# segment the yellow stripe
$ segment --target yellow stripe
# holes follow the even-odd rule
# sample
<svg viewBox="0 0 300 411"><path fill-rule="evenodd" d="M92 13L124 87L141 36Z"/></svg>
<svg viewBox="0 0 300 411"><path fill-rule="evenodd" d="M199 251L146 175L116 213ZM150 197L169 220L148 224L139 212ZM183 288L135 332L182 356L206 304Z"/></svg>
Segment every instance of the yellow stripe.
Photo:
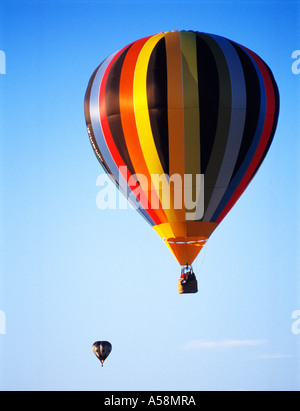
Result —
<svg viewBox="0 0 300 411"><path fill-rule="evenodd" d="M147 91L147 71L150 57L154 48L158 42L165 34L159 34L150 38L143 47L138 58L135 71L134 84L134 108L137 128L142 149L150 174L164 174L163 169L155 145L152 132L148 108Z"/></svg>
<svg viewBox="0 0 300 411"><path fill-rule="evenodd" d="M198 69L196 47L196 37L194 33L182 32L181 35L182 62L183 72L184 113L185 150L185 174L200 174L201 170L200 163L200 123L199 104L198 81Z"/></svg>
<svg viewBox="0 0 300 411"><path fill-rule="evenodd" d="M161 33L152 37L146 42L139 55L136 66L134 80L134 109L137 129L143 154L145 160L150 174L161 176L165 174L157 152L152 132L148 108L147 91L147 71L150 57L154 48L160 39L164 37L165 33ZM154 179L152 181L161 201L163 200L163 194L159 182ZM169 221L175 221L174 211L171 203L170 209L164 209L165 212ZM169 184L166 178L162 177L161 179L163 187L169 188Z"/></svg>

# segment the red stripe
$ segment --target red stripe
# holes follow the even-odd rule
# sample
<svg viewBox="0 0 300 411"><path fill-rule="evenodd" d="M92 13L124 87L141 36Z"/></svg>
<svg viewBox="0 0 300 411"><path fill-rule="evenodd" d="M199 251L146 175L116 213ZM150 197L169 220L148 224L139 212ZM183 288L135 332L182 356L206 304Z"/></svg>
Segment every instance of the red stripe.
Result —
<svg viewBox="0 0 300 411"><path fill-rule="evenodd" d="M116 165L121 173L120 167L127 167L122 158L115 144L110 130L108 121L107 116L105 104L105 90L109 72L112 66L115 61L128 46L127 46L117 53L108 66L105 72L100 86L99 101L99 111L101 124L105 140L108 148ZM147 213L149 215L156 225L161 224L161 222L157 216L154 210L152 210L149 202L147 196L142 192L139 200L138 200ZM127 173L123 172L122 171L122 175L125 180L127 184L132 175L127 168Z"/></svg>
<svg viewBox="0 0 300 411"><path fill-rule="evenodd" d="M252 57L257 65L262 75L264 82L266 93L266 111L265 122L261 137L257 148L253 158L242 180L224 209L216 221L218 225L228 213L246 189L254 175L255 172L264 154L272 133L276 106L275 105L275 95L272 81L268 71L264 63L257 55L247 48L243 47Z"/></svg>
<svg viewBox="0 0 300 411"><path fill-rule="evenodd" d="M147 188L143 187L145 191L144 191L151 205L150 208L154 209L158 220L163 223L168 221L165 213L160 202L158 194L155 189L144 155L140 142L140 137L137 129L134 105L134 80L136 65L141 51L145 44L149 38L145 38L135 42L127 53L123 63L120 81L119 100L123 132L129 155L135 172L141 174L147 178L148 186Z"/></svg>

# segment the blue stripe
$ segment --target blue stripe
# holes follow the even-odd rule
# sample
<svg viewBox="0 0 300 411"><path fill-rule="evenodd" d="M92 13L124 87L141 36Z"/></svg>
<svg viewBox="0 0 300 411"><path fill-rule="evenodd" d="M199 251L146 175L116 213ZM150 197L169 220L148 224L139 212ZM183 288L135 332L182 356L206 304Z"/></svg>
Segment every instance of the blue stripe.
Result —
<svg viewBox="0 0 300 411"><path fill-rule="evenodd" d="M221 37L213 35L210 35L218 44L222 51L225 57L230 76L231 88L231 112L230 125L228 133L227 143L223 158L214 190L212 194L204 217L204 221L211 221L211 219L219 205L227 189L233 174L240 149L244 132L246 116L246 90L244 73L240 59L235 49L229 41Z"/></svg>
<svg viewBox="0 0 300 411"><path fill-rule="evenodd" d="M261 137L264 127L266 115L267 101L266 92L263 77L259 69L251 55L244 49L241 49L246 53L250 59L257 73L259 81L261 94L261 103L259 116L256 131L252 143L242 164L232 181L230 183L218 207L211 220L212 222L216 221L228 203L238 187L246 173L252 161L260 141Z"/></svg>

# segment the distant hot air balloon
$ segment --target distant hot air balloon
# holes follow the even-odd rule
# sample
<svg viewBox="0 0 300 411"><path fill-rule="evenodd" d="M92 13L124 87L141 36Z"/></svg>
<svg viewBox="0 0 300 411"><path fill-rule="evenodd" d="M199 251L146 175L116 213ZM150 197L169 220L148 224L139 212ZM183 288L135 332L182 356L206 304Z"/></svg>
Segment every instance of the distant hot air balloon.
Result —
<svg viewBox="0 0 300 411"><path fill-rule="evenodd" d="M105 341L98 341L93 344L93 351L99 360L100 360L102 367L104 362L111 352L112 350L112 346L109 342Z"/></svg>
<svg viewBox="0 0 300 411"><path fill-rule="evenodd" d="M268 151L274 136L279 112L279 92L271 70L254 52L232 41L216 35L187 31L175 31L158 34L138 40L109 56L96 70L90 80L85 98L85 114L88 132L94 151L104 169L163 240L181 265L192 264L208 239L242 194L257 172Z"/></svg>

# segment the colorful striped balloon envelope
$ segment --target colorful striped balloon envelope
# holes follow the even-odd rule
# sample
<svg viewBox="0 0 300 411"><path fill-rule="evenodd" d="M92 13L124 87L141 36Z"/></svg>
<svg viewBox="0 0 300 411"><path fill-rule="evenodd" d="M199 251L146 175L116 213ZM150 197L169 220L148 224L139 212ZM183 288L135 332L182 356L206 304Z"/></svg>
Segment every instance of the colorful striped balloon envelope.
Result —
<svg viewBox="0 0 300 411"><path fill-rule="evenodd" d="M279 111L279 92L271 70L261 58L249 49L220 36L190 31L174 31L158 34L138 40L109 56L95 71L90 80L85 98L85 113L88 132L95 154L105 170L142 216L154 229L164 241L180 264L192 263L211 235L240 197L254 177L268 152L275 133Z"/></svg>

